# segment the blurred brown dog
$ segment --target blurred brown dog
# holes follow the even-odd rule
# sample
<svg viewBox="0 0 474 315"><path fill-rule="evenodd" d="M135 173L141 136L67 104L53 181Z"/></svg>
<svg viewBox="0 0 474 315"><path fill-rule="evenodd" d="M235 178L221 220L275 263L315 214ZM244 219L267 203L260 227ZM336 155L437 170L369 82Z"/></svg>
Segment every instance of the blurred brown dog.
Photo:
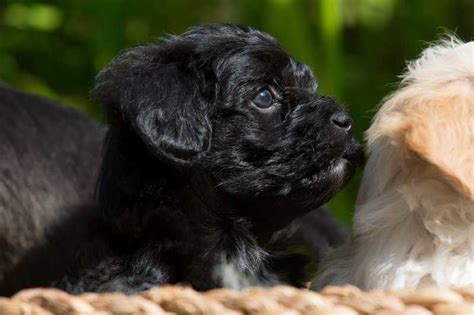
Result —
<svg viewBox="0 0 474 315"><path fill-rule="evenodd" d="M325 285L350 283L366 289L389 289L414 288L432 284L449 287L463 286L474 283L474 42L464 43L452 38L424 50L419 59L409 64L400 89L387 99L376 115L373 124L366 134L370 156L358 198L351 242L344 247L331 253L323 263L314 286L319 289Z"/></svg>

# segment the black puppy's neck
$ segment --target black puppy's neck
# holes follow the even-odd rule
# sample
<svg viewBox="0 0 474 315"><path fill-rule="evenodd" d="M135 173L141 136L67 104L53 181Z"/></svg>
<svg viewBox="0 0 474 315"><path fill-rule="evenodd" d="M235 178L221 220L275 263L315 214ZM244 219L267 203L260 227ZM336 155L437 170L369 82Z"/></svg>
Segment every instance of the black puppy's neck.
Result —
<svg viewBox="0 0 474 315"><path fill-rule="evenodd" d="M166 164L152 154L135 134L124 128L111 127L109 131L100 179L97 188L99 202L106 224L118 235L124 234L129 241L145 239L181 239L183 230L187 229L186 225L192 225L196 230L201 224L203 229L222 227L225 234L232 234L232 228L239 225L238 229L246 228L262 245L266 243L274 232L288 224L289 221L280 222L275 216L268 218L269 209L273 208L274 214L281 205L277 206L275 200L262 198L249 201L232 197L221 190L205 171L196 166L190 168Z"/></svg>
<svg viewBox="0 0 474 315"><path fill-rule="evenodd" d="M152 246L160 252L160 263L174 269L173 276L167 282L184 282L192 284L196 289L206 289L224 286L234 286L231 282L238 278L232 274L240 274L245 281L239 285L264 285L284 282L298 286L303 284L303 267L307 262L304 258L286 253L283 245L277 248L268 244L266 234L259 229L253 218L240 208L241 204L220 191L206 173L193 166L192 171L185 168L179 169L161 162L149 152L143 143L131 132L123 128L111 127L109 131L101 176L98 183L97 192L105 223L116 241L114 246L119 255L133 255L143 247ZM282 270L296 264L300 265L301 277ZM168 250L171 254L168 262L166 257ZM285 279L275 278L275 275L282 275Z"/></svg>

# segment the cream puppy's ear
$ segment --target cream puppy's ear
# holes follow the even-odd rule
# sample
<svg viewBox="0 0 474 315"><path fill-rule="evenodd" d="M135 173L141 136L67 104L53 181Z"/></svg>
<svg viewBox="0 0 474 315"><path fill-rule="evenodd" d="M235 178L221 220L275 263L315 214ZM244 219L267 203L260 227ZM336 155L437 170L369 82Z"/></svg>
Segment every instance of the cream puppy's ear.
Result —
<svg viewBox="0 0 474 315"><path fill-rule="evenodd" d="M426 103L407 113L407 127L405 138L407 148L439 169L453 187L474 201L474 86L471 81L464 84L458 84L454 87L450 87L451 91L444 92L442 97L430 100Z"/></svg>

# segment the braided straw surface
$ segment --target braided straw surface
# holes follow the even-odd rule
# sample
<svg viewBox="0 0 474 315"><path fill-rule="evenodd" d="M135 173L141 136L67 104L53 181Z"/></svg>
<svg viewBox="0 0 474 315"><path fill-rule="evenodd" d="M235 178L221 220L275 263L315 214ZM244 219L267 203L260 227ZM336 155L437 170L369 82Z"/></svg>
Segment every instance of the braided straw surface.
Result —
<svg viewBox="0 0 474 315"><path fill-rule="evenodd" d="M474 286L452 290L430 287L412 291L394 291L388 292L374 291L364 292L352 286L328 287L317 293L285 286L277 286L269 289L251 288L240 291L228 289L219 289L201 293L187 287L173 286L158 287L137 295L129 296L117 293L108 293L102 294L90 293L74 296L56 289L45 288L22 290L11 298L0 298L0 315L40 315L63 314L125 315L158 314L208 314L231 315L245 314L254 315L268 315L272 314L293 315L301 314L308 315L347 315L366 314L389 315L426 315L430 314L457 315L474 315Z"/></svg>

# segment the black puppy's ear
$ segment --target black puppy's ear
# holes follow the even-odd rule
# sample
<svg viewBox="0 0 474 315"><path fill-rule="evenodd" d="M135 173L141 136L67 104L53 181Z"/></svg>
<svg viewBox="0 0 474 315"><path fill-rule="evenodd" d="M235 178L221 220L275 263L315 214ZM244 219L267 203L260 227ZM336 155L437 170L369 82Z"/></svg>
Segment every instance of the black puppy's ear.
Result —
<svg viewBox="0 0 474 315"><path fill-rule="evenodd" d="M214 93L208 93L206 97L204 74L200 73L192 59L189 47L178 47L168 42L161 45L155 44L134 48L118 56L97 76L95 88L93 92L96 99L105 106L109 119L127 123L132 129L158 157L170 162L186 163L191 161L195 156L210 149L211 127L209 119L210 105Z"/></svg>

